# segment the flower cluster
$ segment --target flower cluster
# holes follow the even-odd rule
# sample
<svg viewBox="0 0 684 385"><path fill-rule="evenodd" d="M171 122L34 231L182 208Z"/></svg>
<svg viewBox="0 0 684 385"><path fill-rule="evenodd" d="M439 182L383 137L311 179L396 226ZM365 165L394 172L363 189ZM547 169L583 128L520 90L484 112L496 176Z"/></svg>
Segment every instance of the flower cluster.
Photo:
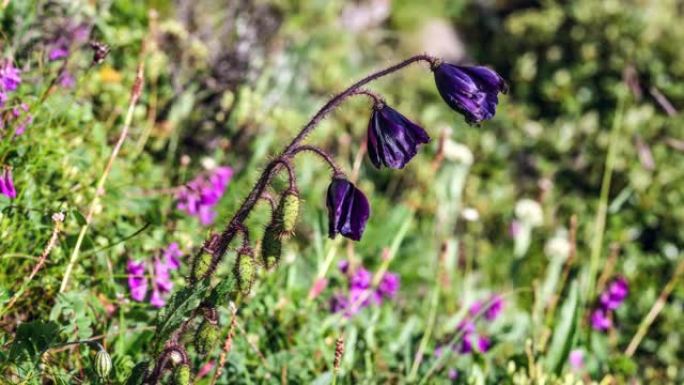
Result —
<svg viewBox="0 0 684 385"><path fill-rule="evenodd" d="M598 304L591 314L590 321L593 329L600 331L605 331L609 329L613 326L612 318L611 316L613 311L617 309L625 300L629 293L629 286L627 280L622 277L618 277L609 283L607 287L599 298Z"/></svg>
<svg viewBox="0 0 684 385"><path fill-rule="evenodd" d="M180 267L180 259L183 255L177 243L174 242L168 245L163 252L161 258L155 256L152 266L152 293L149 300L152 305L158 308L165 306L165 298L164 294L169 293L173 287L173 283L171 280L171 271L176 270ZM148 289L148 279L145 272L148 268L146 261L140 261L128 260L127 267L128 283L132 299L139 302L144 301L147 295Z"/></svg>
<svg viewBox="0 0 684 385"><path fill-rule="evenodd" d="M216 217L215 206L223 195L232 177L233 173L232 168L226 166L216 168L207 174L203 174L198 176L182 188L177 194L177 207L178 209L198 218L203 225L208 225L212 224Z"/></svg>
<svg viewBox="0 0 684 385"><path fill-rule="evenodd" d="M493 117L498 103L498 94L507 92L507 85L497 73L485 67L477 66L460 66L433 60L432 65L436 86L440 94L449 106L463 114L469 123L478 123ZM430 142L430 137L424 129L388 105L381 99L371 94L375 101L368 127L367 138L368 154L372 164L379 169L383 167L401 169L416 155L419 145ZM361 237L370 214L370 207L364 194L342 176L335 174L328 190L327 202L329 217L329 234L331 238L339 233L346 237L358 241Z"/></svg>
<svg viewBox="0 0 684 385"><path fill-rule="evenodd" d="M391 272L385 272L376 288L372 286L372 274L361 265L352 272L350 266L349 262L345 260L340 262L338 266L341 272L346 275L347 279L348 293L338 293L331 299L330 306L331 311L335 313L343 313L346 317L350 317L358 313L358 311L369 306L382 304L384 299L393 299L399 290L400 282L398 275Z"/></svg>
<svg viewBox="0 0 684 385"><path fill-rule="evenodd" d="M8 167L4 167L0 172L0 194L4 195L9 198L12 199L16 198L17 194L13 181L11 169Z"/></svg>
<svg viewBox="0 0 684 385"><path fill-rule="evenodd" d="M503 298L499 295L493 295L485 304L481 301L475 301L468 310L468 313L465 319L459 323L457 330L462 336L458 345L452 347L453 350L461 354L467 354L472 353L476 348L479 353L486 353L492 346L492 341L490 337L477 331L476 324L476 317L482 315L485 320L489 322L495 321L500 315L503 310L504 304ZM439 346L435 351L435 355L440 356L443 352L444 346Z"/></svg>

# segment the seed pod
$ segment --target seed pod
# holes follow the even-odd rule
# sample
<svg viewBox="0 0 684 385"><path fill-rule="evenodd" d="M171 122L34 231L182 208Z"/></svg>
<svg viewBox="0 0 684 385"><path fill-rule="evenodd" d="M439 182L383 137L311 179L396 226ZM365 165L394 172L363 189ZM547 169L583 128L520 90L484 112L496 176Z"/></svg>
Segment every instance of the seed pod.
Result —
<svg viewBox="0 0 684 385"><path fill-rule="evenodd" d="M300 199L296 190L290 189L283 194L280 200L276 213L276 217L279 222L281 232L280 237L289 237L294 232L299 212Z"/></svg>
<svg viewBox="0 0 684 385"><path fill-rule="evenodd" d="M261 247L261 256L263 265L268 269L269 269L277 265L280 260L282 251L282 242L280 236L279 225L272 223L265 229Z"/></svg>
<svg viewBox="0 0 684 385"><path fill-rule="evenodd" d="M192 262L191 277L193 281L197 281L202 279L208 272L212 262L213 255L205 249L203 248L196 254Z"/></svg>
<svg viewBox="0 0 684 385"><path fill-rule="evenodd" d="M149 365L147 361L143 361L135 365L131 372L125 385L142 385L148 373L148 369Z"/></svg>
<svg viewBox="0 0 684 385"><path fill-rule="evenodd" d="M218 325L211 323L204 319L197 330L194 343L195 343L195 347L198 353L202 355L209 353L216 344L219 336L219 332Z"/></svg>
<svg viewBox="0 0 684 385"><path fill-rule="evenodd" d="M171 383L174 385L190 385L190 379L191 375L189 366L187 364L183 364L178 366L174 371Z"/></svg>
<svg viewBox="0 0 684 385"><path fill-rule="evenodd" d="M107 351L101 348L97 353L95 357L95 371L101 379L106 379L108 376L112 368L112 361L110 356Z"/></svg>
<svg viewBox="0 0 684 385"><path fill-rule="evenodd" d="M249 294L256 274L256 264L251 249L246 249L244 248L239 251L234 268L234 274L238 285L238 289L244 294Z"/></svg>

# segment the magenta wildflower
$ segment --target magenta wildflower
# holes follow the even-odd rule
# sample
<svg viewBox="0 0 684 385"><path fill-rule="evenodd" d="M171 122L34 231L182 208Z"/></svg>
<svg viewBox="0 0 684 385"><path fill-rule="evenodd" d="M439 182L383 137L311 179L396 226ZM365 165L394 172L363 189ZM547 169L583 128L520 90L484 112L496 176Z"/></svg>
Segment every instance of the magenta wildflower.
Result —
<svg viewBox="0 0 684 385"><path fill-rule="evenodd" d="M590 319L592 327L596 330L601 331L606 331L612 327L612 321L609 316L609 313L605 310L601 308L596 308L592 313Z"/></svg>
<svg viewBox="0 0 684 385"><path fill-rule="evenodd" d="M127 264L128 284L131 292L131 296L134 300L139 302L143 301L146 295L147 289L147 279L145 276L145 262L143 261L137 262L130 259Z"/></svg>
<svg viewBox="0 0 684 385"><path fill-rule="evenodd" d="M59 85L63 88L67 89L72 88L75 86L76 82L74 76L69 72L65 70L60 73L60 74L57 81Z"/></svg>
<svg viewBox="0 0 684 385"><path fill-rule="evenodd" d="M578 371L582 369L584 366L584 353L583 351L579 349L575 349L570 352L568 359L570 366L574 371Z"/></svg>
<svg viewBox="0 0 684 385"><path fill-rule="evenodd" d="M482 307L482 302L480 301L474 301L471 305L468 311L469 315L473 317L475 316L481 311Z"/></svg>
<svg viewBox="0 0 684 385"><path fill-rule="evenodd" d="M21 103L19 107L14 107L10 116L10 121L12 120L19 121L16 126L14 133L15 136L19 136L24 133L28 125L32 123L33 119L32 115L28 113L29 109L28 105L25 103Z"/></svg>
<svg viewBox="0 0 684 385"><path fill-rule="evenodd" d="M457 370L452 368L453 369L449 369L448 374L448 376L449 380L454 381L458 379L459 373Z"/></svg>
<svg viewBox="0 0 684 385"><path fill-rule="evenodd" d="M172 242L164 249L163 256L170 269L178 269L180 266L180 258L183 254L179 247L178 243Z"/></svg>
<svg viewBox="0 0 684 385"><path fill-rule="evenodd" d="M60 28L58 36L48 43L48 59L51 61L55 61L63 59L69 56L72 47L84 44L88 40L90 33L90 27L85 24L75 24L71 22L69 24L65 25Z"/></svg>
<svg viewBox="0 0 684 385"><path fill-rule="evenodd" d="M215 218L216 214L214 207L223 195L233 175L233 170L229 167L218 167L209 174L200 175L187 184L177 195L177 207L178 209L198 218L201 224L206 225L212 224Z"/></svg>
<svg viewBox="0 0 684 385"><path fill-rule="evenodd" d="M330 299L330 311L336 313L343 313L346 317L350 317L356 314L362 309L374 305L381 305L384 299L391 299L395 297L400 285L399 277L395 274L387 271L376 288L372 286L372 273L361 266L356 269L352 274L347 276L347 294L337 293ZM348 261L342 261L338 263L338 267L342 273L346 274L349 272L350 266Z"/></svg>
<svg viewBox="0 0 684 385"><path fill-rule="evenodd" d="M159 289L154 288L150 300L150 304L156 308L160 308L164 306L165 304L165 300L162 296Z"/></svg>
<svg viewBox="0 0 684 385"><path fill-rule="evenodd" d="M481 353L485 353L486 352L490 349L491 345L491 341L488 336L484 336L480 335L482 336L478 336L477 343L478 349Z"/></svg>
<svg viewBox="0 0 684 385"><path fill-rule="evenodd" d="M17 194L16 188L15 188L12 176L12 172L9 167L5 167L0 176L0 193L6 196L10 199L16 198Z"/></svg>
<svg viewBox="0 0 684 385"><path fill-rule="evenodd" d="M21 82L21 76L20 78L21 71L14 66L11 60L6 60L0 67L0 89L7 91L15 91L18 87Z"/></svg>
<svg viewBox="0 0 684 385"><path fill-rule="evenodd" d="M461 343L459 349L458 348L459 353L464 354L468 354L472 352L473 351L473 347L471 337L472 339L472 334L468 333L467 333L463 335Z"/></svg>
<svg viewBox="0 0 684 385"><path fill-rule="evenodd" d="M489 305L485 312L485 317L488 321L492 321L496 319L500 314L503 309L504 304L503 299L500 295L496 294L498 295L493 296Z"/></svg>

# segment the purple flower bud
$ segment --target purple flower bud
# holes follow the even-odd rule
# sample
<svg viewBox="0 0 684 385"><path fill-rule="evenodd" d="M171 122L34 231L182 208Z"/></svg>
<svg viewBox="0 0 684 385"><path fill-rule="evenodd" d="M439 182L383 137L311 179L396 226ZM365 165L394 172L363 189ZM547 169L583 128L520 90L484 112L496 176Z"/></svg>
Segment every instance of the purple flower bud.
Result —
<svg viewBox="0 0 684 385"><path fill-rule="evenodd" d="M608 312L601 308L596 308L592 313L590 319L591 324L593 329L600 331L606 331L612 327L612 321L609 317Z"/></svg>
<svg viewBox="0 0 684 385"><path fill-rule="evenodd" d="M582 369L584 366L584 353L583 351L579 349L575 349L570 352L568 359L570 366L574 371L578 371Z"/></svg>
<svg viewBox="0 0 684 385"><path fill-rule="evenodd" d="M334 238L338 233L350 239L358 241L361 237L364 230L370 214L370 206L368 201L364 194L349 181L339 176L334 176L327 190L327 203L329 222L329 234L330 238Z"/></svg>
<svg viewBox="0 0 684 385"><path fill-rule="evenodd" d="M377 104L373 109L368 128L367 141L368 154L375 168L387 167L397 169L403 168L417 153L417 148L420 144L429 142L430 138L423 128L412 122L394 109L385 105Z"/></svg>
<svg viewBox="0 0 684 385"><path fill-rule="evenodd" d="M137 262L130 259L127 264L128 283L131 294L132 299L139 302L144 300L147 290L147 280L145 276L145 265L144 261Z"/></svg>
<svg viewBox="0 0 684 385"><path fill-rule="evenodd" d="M499 92L506 93L508 88L504 80L493 70L480 66L459 66L447 63L438 63L433 69L436 85L441 96L450 107L464 115L468 123L477 123L491 118L495 115Z"/></svg>
<svg viewBox="0 0 684 385"><path fill-rule="evenodd" d="M341 260L338 264L338 269L344 274L346 274L348 272L349 268L349 261L347 260Z"/></svg>
<svg viewBox="0 0 684 385"><path fill-rule="evenodd" d="M10 168L6 167L0 176L0 193L6 196L11 199L16 198L17 194L12 177L12 173Z"/></svg>
<svg viewBox="0 0 684 385"><path fill-rule="evenodd" d="M458 350L461 354L467 354L472 352L473 350L472 341L471 339L472 335L470 334L464 334L460 346Z"/></svg>
<svg viewBox="0 0 684 385"><path fill-rule="evenodd" d="M482 307L482 303L479 301L474 301L471 305L468 311L469 315L474 317L475 316L481 311Z"/></svg>
<svg viewBox="0 0 684 385"><path fill-rule="evenodd" d="M605 291L601 294L599 299L601 306L608 310L614 310L618 308L624 301L629 293L629 288L628 283L625 278L620 277L612 281L608 286Z"/></svg>
<svg viewBox="0 0 684 385"><path fill-rule="evenodd" d="M457 370L452 368L453 369L449 369L448 374L448 376L449 380L454 381L458 379L459 374Z"/></svg>

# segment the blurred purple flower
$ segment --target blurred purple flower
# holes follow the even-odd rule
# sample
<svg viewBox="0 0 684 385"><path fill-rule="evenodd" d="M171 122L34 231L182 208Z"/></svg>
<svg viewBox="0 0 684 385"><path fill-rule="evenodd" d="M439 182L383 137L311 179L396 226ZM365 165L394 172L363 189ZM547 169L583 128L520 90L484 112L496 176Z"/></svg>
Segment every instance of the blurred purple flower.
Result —
<svg viewBox="0 0 684 385"><path fill-rule="evenodd" d="M137 262L130 259L127 264L128 284L131 292L131 296L134 300L139 302L144 300L147 290L147 279L145 276L145 262L143 261Z"/></svg>
<svg viewBox="0 0 684 385"><path fill-rule="evenodd" d="M623 277L619 277L611 282L606 289L600 296L600 304L607 310L614 310L618 308L625 300L629 293L629 289L628 282Z"/></svg>
<svg viewBox="0 0 684 385"><path fill-rule="evenodd" d="M11 169L8 167L4 167L0 176L0 193L6 196L10 199L16 198L17 194L16 188L15 188Z"/></svg>
<svg viewBox="0 0 684 385"><path fill-rule="evenodd" d="M568 359L570 366L573 370L578 371L582 369L584 365L584 352L580 349L575 349L570 352Z"/></svg>
<svg viewBox="0 0 684 385"><path fill-rule="evenodd" d="M462 354L467 354L471 353L473 349L472 342L471 337L472 339L472 335L471 333L467 333L463 335L458 351Z"/></svg>
<svg viewBox="0 0 684 385"><path fill-rule="evenodd" d="M609 316L608 312L601 308L596 308L592 313L590 319L592 327L596 330L601 331L606 331L612 327L612 321Z"/></svg>
<svg viewBox="0 0 684 385"><path fill-rule="evenodd" d="M183 255L182 251L181 251L177 242L172 242L164 249L163 256L166 262L170 269L178 269L180 266L180 259Z"/></svg>
<svg viewBox="0 0 684 385"><path fill-rule="evenodd" d="M29 109L28 105L25 103L21 103L20 106L12 108L12 113L9 120L20 120L15 129L14 135L18 136L22 135L25 131L28 125L32 123L33 119L32 115L28 113Z"/></svg>
<svg viewBox="0 0 684 385"><path fill-rule="evenodd" d="M399 289L400 283L400 279L398 275L391 272L386 272L383 277L379 284L377 289L378 293L384 297L389 299L394 298Z"/></svg>
<svg viewBox="0 0 684 385"><path fill-rule="evenodd" d="M72 48L83 44L88 41L90 34L90 26L86 24L76 24L70 21L67 24L62 26L59 30L59 34L47 42L48 54L48 60L53 61L60 60L68 57Z"/></svg>
<svg viewBox="0 0 684 385"><path fill-rule="evenodd" d="M8 98L7 93L15 91L18 87L21 82L21 76L20 78L21 71L17 68L16 68L11 60L7 59L0 63L0 107L3 107Z"/></svg>
<svg viewBox="0 0 684 385"><path fill-rule="evenodd" d="M477 315L481 310L482 309L482 305L481 301L474 301L471 305L468 311L469 315L473 317Z"/></svg>
<svg viewBox="0 0 684 385"><path fill-rule="evenodd" d="M160 308L164 306L165 304L165 300L162 296L159 290L155 288L152 293L150 300L150 304L156 308Z"/></svg>
<svg viewBox="0 0 684 385"><path fill-rule="evenodd" d="M202 225L210 225L214 221L216 214L214 207L223 195L233 175L233 170L229 167L218 167L207 175L200 175L191 181L177 193L177 208L192 216L197 217Z"/></svg>
<svg viewBox="0 0 684 385"><path fill-rule="evenodd" d="M386 272L381 281L375 289L372 285L372 273L360 265L350 276L347 276L347 294L337 293L330 299L330 311L336 313L343 313L346 317L350 317L358 313L358 311L372 305L381 305L384 298L389 299L394 298L399 288L400 282L398 276L391 272ZM350 267L348 261L342 261L338 263L338 267L342 273L348 274Z"/></svg>
<svg viewBox="0 0 684 385"><path fill-rule="evenodd" d="M63 88L67 89L72 88L75 86L75 79L73 75L69 72L65 70L60 73L60 74L57 81L59 85Z"/></svg>
<svg viewBox="0 0 684 385"><path fill-rule="evenodd" d="M484 120L490 119L495 115L499 93L506 93L508 88L502 77L491 69L480 66L460 66L447 63L437 63L433 69L437 89L444 100L450 107L464 115L468 123L479 123Z"/></svg>
<svg viewBox="0 0 684 385"><path fill-rule="evenodd" d="M502 311L504 306L503 297L497 294L492 297L490 301L489 305L485 312L485 318L489 321L494 321L499 316Z"/></svg>
<svg viewBox="0 0 684 385"><path fill-rule="evenodd" d="M373 109L368 128L367 141L368 154L373 165L379 169L383 166L396 169L401 169L416 155L418 146L429 142L430 138L424 129L411 121L391 107L378 103Z"/></svg>
<svg viewBox="0 0 684 385"><path fill-rule="evenodd" d="M67 46L66 40L62 39L54 43L55 45L49 50L48 57L49 61L54 61L59 60L65 58L69 55L68 44Z"/></svg>
<svg viewBox="0 0 684 385"><path fill-rule="evenodd" d="M338 233L347 238L358 241L361 237L365 229L366 224L370 215L370 206L368 201L364 194L353 184L346 179L340 176L334 176L328 188L327 193L326 203L328 211L329 225L329 237L334 238Z"/></svg>
<svg viewBox="0 0 684 385"><path fill-rule="evenodd" d="M477 344L479 352L483 353L487 352L490 349L491 345L491 340L486 336L478 336Z"/></svg>
<svg viewBox="0 0 684 385"><path fill-rule="evenodd" d="M448 378L452 381L456 381L454 380L458 379L459 374L457 370L452 368L453 369L449 369L448 374Z"/></svg>

